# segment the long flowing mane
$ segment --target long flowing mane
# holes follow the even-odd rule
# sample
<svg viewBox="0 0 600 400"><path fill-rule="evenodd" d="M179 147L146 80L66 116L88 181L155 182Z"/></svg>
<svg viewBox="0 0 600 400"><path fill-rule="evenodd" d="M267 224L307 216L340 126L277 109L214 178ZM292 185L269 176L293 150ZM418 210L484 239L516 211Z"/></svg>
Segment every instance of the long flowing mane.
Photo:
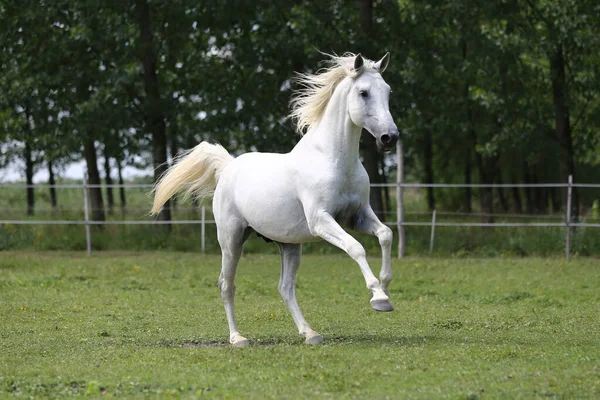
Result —
<svg viewBox="0 0 600 400"><path fill-rule="evenodd" d="M356 55L352 53L346 53L342 56L332 55L327 54L330 58L327 62L329 67L319 70L316 74L302 73L297 73L294 80L301 88L294 94L290 104L291 108L290 116L296 123L296 128L299 133L303 134L308 131L320 121L323 116L325 109L337 86L341 81L347 77L356 78L363 72L369 70L375 71L373 61L364 59L364 65L358 72L354 70L353 66Z"/></svg>

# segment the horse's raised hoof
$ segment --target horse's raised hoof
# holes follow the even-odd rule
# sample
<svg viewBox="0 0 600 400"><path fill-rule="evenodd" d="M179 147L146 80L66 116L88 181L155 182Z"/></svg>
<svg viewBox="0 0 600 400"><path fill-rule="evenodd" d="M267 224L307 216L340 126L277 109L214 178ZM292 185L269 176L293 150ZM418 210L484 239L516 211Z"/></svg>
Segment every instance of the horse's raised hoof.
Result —
<svg viewBox="0 0 600 400"><path fill-rule="evenodd" d="M240 335L237 335L230 340L230 341L233 347L244 348L242 347L247 347L251 346L249 340L244 337Z"/></svg>
<svg viewBox="0 0 600 400"><path fill-rule="evenodd" d="M394 310L394 309L389 299L371 299L370 302L372 308L377 311L384 312L389 312Z"/></svg>
<svg viewBox="0 0 600 400"><path fill-rule="evenodd" d="M323 337L320 334L314 333L313 334L306 337L305 342L307 344L311 345L315 345L319 344L323 341Z"/></svg>

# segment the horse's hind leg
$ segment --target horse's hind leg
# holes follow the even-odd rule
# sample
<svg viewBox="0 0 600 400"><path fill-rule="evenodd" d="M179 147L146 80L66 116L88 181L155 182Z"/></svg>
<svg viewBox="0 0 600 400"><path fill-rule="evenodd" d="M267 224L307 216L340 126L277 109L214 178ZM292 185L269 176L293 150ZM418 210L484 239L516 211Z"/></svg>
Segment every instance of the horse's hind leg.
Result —
<svg viewBox="0 0 600 400"><path fill-rule="evenodd" d="M281 275L278 289L283 299L289 308L293 319L297 326L300 334L304 337L307 344L318 344L323 340L321 335L312 330L304 318L297 302L295 292L296 275L300 262L302 249L301 244L293 244L277 243L280 251L282 264Z"/></svg>
<svg viewBox="0 0 600 400"><path fill-rule="evenodd" d="M248 232L229 226L223 228L218 226L218 238L222 253L222 268L218 282L227 317L230 333L230 343L237 347L245 347L249 345L248 340L239 334L235 318L234 307L235 286L234 281L239 260L241 256L244 242L248 236Z"/></svg>

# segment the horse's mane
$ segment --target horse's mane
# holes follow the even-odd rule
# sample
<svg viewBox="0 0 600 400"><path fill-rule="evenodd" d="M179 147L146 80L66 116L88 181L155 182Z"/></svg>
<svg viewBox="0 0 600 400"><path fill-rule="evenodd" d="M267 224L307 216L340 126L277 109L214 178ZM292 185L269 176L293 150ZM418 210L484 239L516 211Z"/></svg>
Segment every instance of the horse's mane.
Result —
<svg viewBox="0 0 600 400"><path fill-rule="evenodd" d="M320 121L323 116L326 107L338 84L346 77L357 78L362 72L370 70L375 71L374 62L363 57L364 61L363 67L357 72L353 68L356 55L352 53L346 53L342 56L325 54L331 58L327 62L329 67L319 70L316 74L302 73L297 73L294 80L301 88L296 91L291 101L291 111L290 116L296 123L296 129L301 134L309 130Z"/></svg>

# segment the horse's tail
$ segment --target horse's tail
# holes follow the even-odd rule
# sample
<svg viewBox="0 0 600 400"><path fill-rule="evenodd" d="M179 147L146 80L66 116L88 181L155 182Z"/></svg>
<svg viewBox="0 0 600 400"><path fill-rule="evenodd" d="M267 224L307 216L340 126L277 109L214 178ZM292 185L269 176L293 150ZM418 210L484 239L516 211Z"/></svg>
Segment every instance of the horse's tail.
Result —
<svg viewBox="0 0 600 400"><path fill-rule="evenodd" d="M212 196L217 185L221 172L234 158L221 145L202 142L195 147L177 156L174 163L160 178L153 189L154 195L154 200L151 214L158 214L165 203L178 192L184 191L184 198L194 197L199 198Z"/></svg>

